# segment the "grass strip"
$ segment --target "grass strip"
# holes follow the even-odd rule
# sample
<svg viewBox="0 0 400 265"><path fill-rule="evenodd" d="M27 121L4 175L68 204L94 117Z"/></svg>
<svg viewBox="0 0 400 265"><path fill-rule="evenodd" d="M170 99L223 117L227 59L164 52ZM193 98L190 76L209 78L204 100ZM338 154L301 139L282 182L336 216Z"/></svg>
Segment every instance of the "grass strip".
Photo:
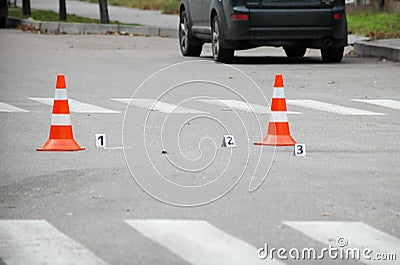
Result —
<svg viewBox="0 0 400 265"><path fill-rule="evenodd" d="M348 12L347 16L349 33L359 35L367 36L373 38L400 38L400 11L382 12L370 10L363 10L356 12Z"/></svg>

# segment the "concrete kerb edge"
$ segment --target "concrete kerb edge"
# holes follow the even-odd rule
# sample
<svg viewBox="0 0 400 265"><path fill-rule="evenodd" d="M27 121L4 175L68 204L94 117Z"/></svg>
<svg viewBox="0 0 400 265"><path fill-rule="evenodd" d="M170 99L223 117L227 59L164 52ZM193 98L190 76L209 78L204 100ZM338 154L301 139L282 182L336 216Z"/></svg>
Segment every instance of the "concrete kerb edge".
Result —
<svg viewBox="0 0 400 265"><path fill-rule="evenodd" d="M79 23L55 22L45 22L26 19L21 19L9 16L7 26L13 28L20 26L27 26L33 29L41 32L50 33L77 34L102 34L115 32L123 35L128 34L143 36L167 37L174 38L178 38L178 30L171 28L162 28L146 26L140 26L118 25Z"/></svg>
<svg viewBox="0 0 400 265"><path fill-rule="evenodd" d="M381 46L374 44L369 43L364 41L359 41L361 42L355 42L354 45L354 52L358 55L362 57L369 57L383 58L388 60L400 62L400 49L393 48L391 47Z"/></svg>

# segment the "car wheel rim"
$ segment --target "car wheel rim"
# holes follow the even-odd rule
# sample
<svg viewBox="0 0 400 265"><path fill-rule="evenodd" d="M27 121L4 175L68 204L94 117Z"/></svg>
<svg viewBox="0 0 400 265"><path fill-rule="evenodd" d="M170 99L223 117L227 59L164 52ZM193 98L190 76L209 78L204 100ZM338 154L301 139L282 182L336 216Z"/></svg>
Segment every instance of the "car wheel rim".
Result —
<svg viewBox="0 0 400 265"><path fill-rule="evenodd" d="M188 46L188 32L187 21L186 17L183 17L180 24L180 33L181 39L180 37L181 46L182 50L186 51Z"/></svg>
<svg viewBox="0 0 400 265"><path fill-rule="evenodd" d="M214 58L217 58L219 53L219 44L220 46L219 39L219 30L217 20L215 20L213 29L212 44Z"/></svg>

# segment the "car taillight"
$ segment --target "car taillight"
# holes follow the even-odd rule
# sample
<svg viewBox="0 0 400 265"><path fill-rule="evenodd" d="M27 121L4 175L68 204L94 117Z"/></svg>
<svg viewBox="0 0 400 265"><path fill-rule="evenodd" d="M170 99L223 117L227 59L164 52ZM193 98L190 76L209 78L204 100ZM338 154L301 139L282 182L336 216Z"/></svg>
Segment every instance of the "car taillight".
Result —
<svg viewBox="0 0 400 265"><path fill-rule="evenodd" d="M334 13L333 18L335 20L337 20L345 18L345 14L341 13Z"/></svg>
<svg viewBox="0 0 400 265"><path fill-rule="evenodd" d="M248 19L248 14L232 14L231 17L232 20L234 20L247 21Z"/></svg>

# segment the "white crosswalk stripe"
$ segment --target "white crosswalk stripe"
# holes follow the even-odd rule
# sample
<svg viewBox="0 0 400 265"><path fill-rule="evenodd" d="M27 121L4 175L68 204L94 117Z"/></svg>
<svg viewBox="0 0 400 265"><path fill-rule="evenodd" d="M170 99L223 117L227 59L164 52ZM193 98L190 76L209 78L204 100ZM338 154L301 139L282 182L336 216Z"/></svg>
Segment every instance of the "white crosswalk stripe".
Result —
<svg viewBox="0 0 400 265"><path fill-rule="evenodd" d="M5 112L9 113L14 112L29 112L29 111L22 109L12 105L1 102L0 103L0 112Z"/></svg>
<svg viewBox="0 0 400 265"><path fill-rule="evenodd" d="M258 258L257 249L251 245L222 231L205 221L185 220L125 220L128 224L145 236L161 245L190 263L194 265L245 265L285 264L275 260L262 260Z"/></svg>
<svg viewBox="0 0 400 265"><path fill-rule="evenodd" d="M117 111L90 104L85 103L77 101L72 99L68 99L70 111L72 112L79 113L98 113L109 114L113 114L122 113L119 111ZM36 98L28 98L30 99L41 103L44 104L52 106L54 102L54 98L38 98L34 97Z"/></svg>
<svg viewBox="0 0 400 265"><path fill-rule="evenodd" d="M260 114L270 113L269 107L267 104L264 106L252 103L245 102L243 101L233 100L211 99L202 99L204 100L199 100L199 101L210 104L223 107L230 108L241 111L252 112L254 112ZM297 112L289 111L286 113L291 114L301 114L303 113Z"/></svg>
<svg viewBox="0 0 400 265"><path fill-rule="evenodd" d="M162 112L163 113L172 114L170 113L177 114L189 114L187 113L196 114L205 114L206 112L201 111L172 104L166 103L161 101L157 101L153 99L143 99L117 98L113 98L110 100L121 102L125 104L138 107L149 110Z"/></svg>
<svg viewBox="0 0 400 265"><path fill-rule="evenodd" d="M398 110L400 110L400 101L393 100L387 99L353 99L353 101L358 102L371 104L379 106L393 109Z"/></svg>
<svg viewBox="0 0 400 265"><path fill-rule="evenodd" d="M372 260L376 257L375 254L381 253L395 253L398 260L400 257L400 241L399 239L385 233L367 225L361 222L283 222L283 223L315 240L333 247L338 247L337 240L340 238L344 238L347 243L347 247L352 249L356 248L362 251L365 249L370 249L374 252L367 254L373 259L367 260L360 254L361 261L366 264L377 264L377 260Z"/></svg>
<svg viewBox="0 0 400 265"><path fill-rule="evenodd" d="M288 105L293 105L316 110L320 111L333 113L341 115L356 115L375 116L386 115L386 114L374 112L352 108L342 106L329 103L322 102L314 100L288 100L286 101Z"/></svg>
<svg viewBox="0 0 400 265"><path fill-rule="evenodd" d="M258 254L258 249L248 243L233 236L202 220L138 219L140 220L124 220L127 224L146 237L164 247L192 265L237 265L286 264L282 261L278 260L275 252L274 259L259 259ZM20 264L90 264L105 265L107 263L80 244L67 236L45 220L0 220L0 260L9 265ZM352 251L349 260L353 259L355 249L360 250L360 261L365 264L377 264L376 254L392 254L397 261L400 257L400 240L394 237L361 222L319 221L287 221L282 223L321 243L340 249L337 242L338 238L345 238L347 245L343 250L348 249ZM372 259L366 259L362 252L366 249L371 250L368 254ZM325 259L329 258L326 252ZM341 257L339 253L336 259Z"/></svg>
<svg viewBox="0 0 400 265"><path fill-rule="evenodd" d="M104 265L107 263L88 250L80 244L68 237L44 220L0 220L0 253L1 258L6 264L11 265L29 264L32 265L55 264L62 265L71 264Z"/></svg>

